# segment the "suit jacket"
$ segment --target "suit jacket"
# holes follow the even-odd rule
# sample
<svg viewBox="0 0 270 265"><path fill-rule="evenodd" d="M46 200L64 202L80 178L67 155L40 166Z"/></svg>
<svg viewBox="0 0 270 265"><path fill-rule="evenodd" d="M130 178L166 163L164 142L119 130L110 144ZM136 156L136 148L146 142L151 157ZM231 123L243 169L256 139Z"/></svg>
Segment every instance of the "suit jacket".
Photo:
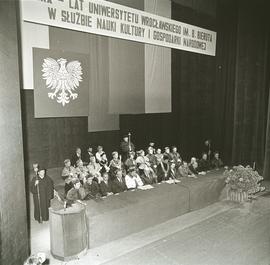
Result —
<svg viewBox="0 0 270 265"><path fill-rule="evenodd" d="M77 153L74 153L71 158L71 165L75 167L78 165L76 164L78 160L81 160L79 159L83 160L82 156L81 154L78 158Z"/></svg>
<svg viewBox="0 0 270 265"><path fill-rule="evenodd" d="M222 160L219 158L220 159L213 158L211 162L211 166L216 169L217 169L223 166L224 165Z"/></svg>
<svg viewBox="0 0 270 265"><path fill-rule="evenodd" d="M112 182L112 192L115 193L119 193L124 191L127 190L126 184L125 183L125 179L124 181L123 177L121 181L118 180L118 178L115 178Z"/></svg>
<svg viewBox="0 0 270 265"><path fill-rule="evenodd" d="M208 160L200 159L198 165L199 163L199 171L206 171L210 170L211 166L210 168L210 164Z"/></svg>
<svg viewBox="0 0 270 265"><path fill-rule="evenodd" d="M194 168L192 164L190 166L189 164L189 169L193 174L197 175L199 172L198 173L197 169Z"/></svg>
<svg viewBox="0 0 270 265"><path fill-rule="evenodd" d="M112 192L112 184L109 180L107 184L103 181L101 181L100 185L99 183L100 191L101 195L103 196L107 196L107 193Z"/></svg>
<svg viewBox="0 0 270 265"><path fill-rule="evenodd" d="M84 184L84 188L88 198L95 197L99 194L100 194L100 189L98 183L96 181L92 181L92 183L90 184L86 183Z"/></svg>

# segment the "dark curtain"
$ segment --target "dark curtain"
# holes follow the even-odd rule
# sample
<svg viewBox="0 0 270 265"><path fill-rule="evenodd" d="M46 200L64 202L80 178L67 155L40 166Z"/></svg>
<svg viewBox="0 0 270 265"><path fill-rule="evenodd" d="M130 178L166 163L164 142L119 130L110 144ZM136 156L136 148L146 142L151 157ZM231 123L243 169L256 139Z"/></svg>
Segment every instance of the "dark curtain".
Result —
<svg viewBox="0 0 270 265"><path fill-rule="evenodd" d="M234 113L233 133L232 154L232 160L234 164L248 164L252 165L255 161L257 169L262 170L264 161L267 123L267 116L269 89L269 73L267 73L269 48L268 41L269 21L267 17L266 1L245 1L241 0L239 3L238 22L237 43L236 66L236 71Z"/></svg>
<svg viewBox="0 0 270 265"><path fill-rule="evenodd" d="M232 156L231 158L232 150L233 127L234 109L234 90L235 82L236 60L237 18L238 6L236 0L219 0L217 7L217 34L216 69L215 68L216 84L214 93L213 112L213 142L215 145L216 149L220 151L224 161L229 164L231 164Z"/></svg>

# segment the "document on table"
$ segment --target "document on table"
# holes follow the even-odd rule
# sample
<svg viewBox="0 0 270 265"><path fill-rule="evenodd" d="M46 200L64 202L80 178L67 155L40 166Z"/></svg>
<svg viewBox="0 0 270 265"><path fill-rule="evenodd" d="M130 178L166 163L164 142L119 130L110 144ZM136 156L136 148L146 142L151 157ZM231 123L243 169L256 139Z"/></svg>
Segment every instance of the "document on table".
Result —
<svg viewBox="0 0 270 265"><path fill-rule="evenodd" d="M145 185L143 186L139 186L138 189L143 190L148 190L154 188L152 185Z"/></svg>
<svg viewBox="0 0 270 265"><path fill-rule="evenodd" d="M171 179L164 182L168 183L166 184L172 184L179 183L182 182L176 179L175 180Z"/></svg>

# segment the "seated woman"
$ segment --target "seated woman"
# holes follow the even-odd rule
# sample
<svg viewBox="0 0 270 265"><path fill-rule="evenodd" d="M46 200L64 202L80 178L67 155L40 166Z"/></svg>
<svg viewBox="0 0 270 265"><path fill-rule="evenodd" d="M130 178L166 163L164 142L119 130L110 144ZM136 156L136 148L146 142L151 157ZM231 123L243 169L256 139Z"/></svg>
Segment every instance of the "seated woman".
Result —
<svg viewBox="0 0 270 265"><path fill-rule="evenodd" d="M128 169L128 173L125 177L125 182L128 190L129 189L135 189L139 187L139 186L143 186L144 184L142 180L138 174L137 175L136 169L135 167L131 167Z"/></svg>
<svg viewBox="0 0 270 265"><path fill-rule="evenodd" d="M101 196L107 196L113 194L112 191L112 185L110 180L109 182L109 176L107 172L104 172L102 175L102 179L99 184L99 185Z"/></svg>
<svg viewBox="0 0 270 265"><path fill-rule="evenodd" d="M186 161L183 161L183 163L178 169L178 174L179 172L178 176L181 178L184 177L182 178L188 177L197 178L195 174L192 172L188 166L188 165ZM193 168L195 172L196 169Z"/></svg>
<svg viewBox="0 0 270 265"><path fill-rule="evenodd" d="M210 170L211 168L210 163L208 159L208 157L206 153L203 153L202 156L201 160L200 158L198 165L199 163L199 169L197 170L205 172Z"/></svg>
<svg viewBox="0 0 270 265"><path fill-rule="evenodd" d="M88 199L94 199L101 196L99 185L95 180L95 179L92 175L85 180L83 187L84 189L86 194L85 198Z"/></svg>
<svg viewBox="0 0 270 265"><path fill-rule="evenodd" d="M212 160L211 159L211 164L212 168L217 169L218 169L224 166L224 164L222 160L221 160L219 156L219 152L217 150L215 153L214 151L214 156Z"/></svg>
<svg viewBox="0 0 270 265"><path fill-rule="evenodd" d="M76 170L76 174L78 178L81 182L81 184L83 184L85 179L87 179L89 175L89 171L87 167L83 165L85 164L83 162L82 160L78 160L77 162L77 166L75 170Z"/></svg>
<svg viewBox="0 0 270 265"><path fill-rule="evenodd" d="M157 181L159 182L164 181L169 179L168 173L169 171L169 157L166 155L164 155L162 160L158 160L157 173Z"/></svg>
<svg viewBox="0 0 270 265"><path fill-rule="evenodd" d="M96 160L95 156L91 156L90 159L90 161L87 167L87 168L89 172L89 174L93 175L94 176L98 176L102 175L100 173L101 168L100 164L96 162Z"/></svg>
<svg viewBox="0 0 270 265"><path fill-rule="evenodd" d="M73 188L70 189L67 194L67 200L68 200L72 203L76 201L78 201L80 202L85 199L86 195L87 195L83 187L82 187L80 182L79 179L75 179L77 180L73 180Z"/></svg>
<svg viewBox="0 0 270 265"><path fill-rule="evenodd" d="M139 174L145 185L146 184L152 184L157 182L157 177L153 169L151 168L150 163L148 157L146 157L144 151L142 150L141 149L138 153L138 155L136 161L139 172Z"/></svg>
<svg viewBox="0 0 270 265"><path fill-rule="evenodd" d="M64 168L63 168L61 176L62 178L65 182L65 194L66 196L68 192L73 186L72 180L75 178L77 178L76 171L76 170L72 165L71 167L71 163L70 159L66 159L64 162Z"/></svg>

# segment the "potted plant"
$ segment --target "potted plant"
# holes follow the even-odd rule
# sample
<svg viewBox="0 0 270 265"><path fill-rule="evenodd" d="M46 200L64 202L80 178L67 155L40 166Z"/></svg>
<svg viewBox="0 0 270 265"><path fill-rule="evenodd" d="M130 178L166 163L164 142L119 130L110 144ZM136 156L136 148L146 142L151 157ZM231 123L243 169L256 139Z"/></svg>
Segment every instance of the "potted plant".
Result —
<svg viewBox="0 0 270 265"><path fill-rule="evenodd" d="M262 187L260 187L260 183L263 178L263 177L259 175L257 171L253 170L249 165L245 167L241 165L237 166L235 166L229 170L225 170L224 174L226 178L225 181L228 188L228 191L227 196L229 200L236 201L240 202L247 201L249 197L253 194L262 190Z"/></svg>

